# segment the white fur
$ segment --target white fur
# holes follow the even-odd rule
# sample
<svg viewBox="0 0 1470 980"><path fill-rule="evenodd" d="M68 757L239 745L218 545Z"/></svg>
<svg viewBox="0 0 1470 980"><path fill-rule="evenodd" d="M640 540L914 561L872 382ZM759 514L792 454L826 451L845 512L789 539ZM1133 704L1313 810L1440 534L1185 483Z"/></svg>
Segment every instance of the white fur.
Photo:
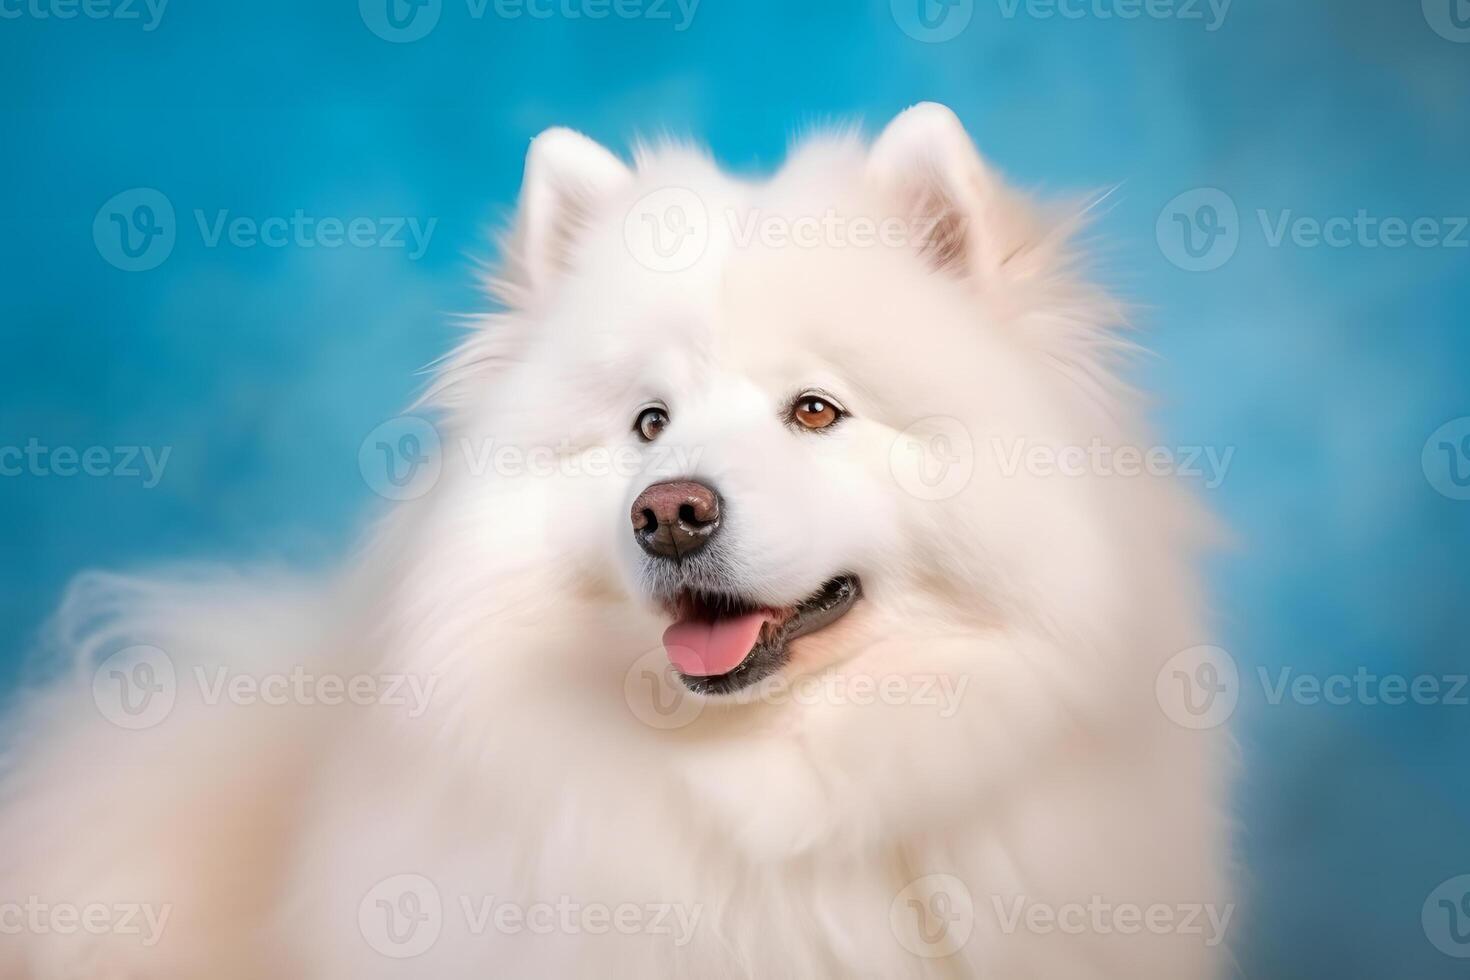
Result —
<svg viewBox="0 0 1470 980"><path fill-rule="evenodd" d="M174 583L88 578L57 618L57 642L73 668L17 714L0 812L0 901L145 902L173 908L161 941L144 949L135 936L35 933L0 936L0 976L687 976L704 977L930 976L1186 978L1218 975L1228 948L1191 935L1002 928L1014 901L1226 906L1223 735L1174 727L1155 703L1154 675L1173 652L1205 641L1192 566L1209 524L1171 480L1009 472L995 445L1149 445L1138 401L1117 376L1119 309L1077 276L1066 242L1076 219L1048 217L998 181L949 110L925 104L900 116L870 149L853 136L808 140L769 182L735 179L686 147L644 149L632 168L580 135L556 129L532 143L517 224L493 287L509 309L478 319L427 399L445 437L443 471L431 492L395 507L342 575L329 581L183 575ZM687 726L651 727L639 664L659 664L663 616L647 602L626 514L633 496L659 476L698 476L718 486L733 510L726 534L743 589L766 604L794 604L838 571L860 574L866 596L843 621L797 642L782 681L898 678L959 693L945 712L915 696L878 703L759 695L706 703ZM256 676L301 665L319 674L402 674L435 681L429 709L205 704L191 671L223 666ZM683 945L662 934L469 930L460 902L670 903L695 920ZM91 696L94 664L128 642L165 649L185 681L169 719L145 731L123 731L98 715ZM444 899L443 933L420 957L396 960L372 948L359 927L359 907L376 883L402 873L426 876ZM889 913L906 884L926 874L955 875L974 899L973 935L952 957L918 957L900 942ZM708 213L708 245L692 267L665 272L640 265L625 216L663 187L694 191ZM915 218L916 240L862 247L830 240L811 248L740 241L741 218ZM952 497L930 501L905 490L901 439L958 423L974 445L974 474ZM561 465L605 449L648 454L638 476L474 472L485 445L552 448ZM852 415L828 434L796 433L779 418L783 405L811 386L833 393ZM639 450L631 420L650 397L666 401L673 421L655 446Z"/></svg>

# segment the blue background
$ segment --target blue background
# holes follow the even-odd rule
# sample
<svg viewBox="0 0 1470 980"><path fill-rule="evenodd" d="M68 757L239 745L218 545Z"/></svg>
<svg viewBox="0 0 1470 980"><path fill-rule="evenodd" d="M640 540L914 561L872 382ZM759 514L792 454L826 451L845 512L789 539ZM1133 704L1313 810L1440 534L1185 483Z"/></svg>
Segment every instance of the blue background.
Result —
<svg viewBox="0 0 1470 980"><path fill-rule="evenodd" d="M377 422L397 413L423 383L414 373L452 342L448 313L480 308L470 267L514 199L527 140L546 125L568 124L622 150L635 133L696 134L738 169L776 165L793 133L812 123L860 118L875 127L915 100L942 100L957 110L986 154L1025 185L1066 192L1119 185L1096 229L1110 282L1141 307L1144 341L1161 356L1140 364L1168 444L1236 447L1225 482L1207 495L1239 540L1212 568L1225 645L1247 679L1235 719L1246 766L1237 806L1243 904L1231 931L1245 977L1456 977L1470 970L1430 944L1419 913L1434 886L1470 869L1470 706L1270 704L1255 671L1464 673L1470 590L1470 505L1435 491L1420 452L1440 424L1470 414L1470 249L1445 247L1272 247L1257 216L1445 218L1470 215L1470 46L1436 33L1451 0L1237 0L1214 31L1212 17L1069 18L978 0L964 29L943 44L918 40L914 8L878 0L840 4L704 0L686 31L673 20L472 17L464 0L444 0L434 30L411 44L383 40L353 2L170 3L153 31L142 20L39 17L50 0L3 0L0 24L0 445L173 447L163 482L30 474L0 479L0 686L13 686L40 622L70 575L87 566L128 567L182 557L274 557L313 564L341 551L373 499L357 470L357 445ZM437 217L428 252L416 260L394 248L206 247L192 215ZM177 210L177 245L157 269L123 272L93 243L93 217L114 194L139 186L162 192ZM1215 271L1183 271L1155 224L1176 194L1217 187L1238 207L1238 249Z"/></svg>

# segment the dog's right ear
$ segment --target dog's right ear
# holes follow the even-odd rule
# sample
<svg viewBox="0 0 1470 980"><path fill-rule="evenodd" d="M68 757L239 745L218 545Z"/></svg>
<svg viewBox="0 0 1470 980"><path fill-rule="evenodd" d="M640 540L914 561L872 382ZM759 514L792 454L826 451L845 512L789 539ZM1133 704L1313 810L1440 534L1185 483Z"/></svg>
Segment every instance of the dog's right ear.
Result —
<svg viewBox="0 0 1470 980"><path fill-rule="evenodd" d="M632 171L615 155L588 137L569 129L558 127L545 130L532 141L527 157L513 235L507 245L501 287L519 302L535 299L566 268L572 242L596 204L633 180Z"/></svg>
<svg viewBox="0 0 1470 980"><path fill-rule="evenodd" d="M888 125L870 149L868 175L889 193L917 234L920 250L936 269L974 279L983 285L1020 273L1036 263L1032 250L1039 244L1037 227L1019 195L1012 193L979 154L961 122L949 108L933 103L921 103L901 113Z"/></svg>

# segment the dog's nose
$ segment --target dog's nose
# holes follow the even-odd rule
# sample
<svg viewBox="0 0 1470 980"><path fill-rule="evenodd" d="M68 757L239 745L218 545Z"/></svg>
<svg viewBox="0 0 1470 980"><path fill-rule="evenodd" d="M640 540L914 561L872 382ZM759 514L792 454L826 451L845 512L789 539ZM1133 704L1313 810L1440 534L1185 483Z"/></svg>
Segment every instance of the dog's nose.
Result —
<svg viewBox="0 0 1470 980"><path fill-rule="evenodd" d="M646 488L632 504L631 520L635 538L643 549L651 555L669 558L678 558L691 554L703 546L719 527L721 514L718 494L711 488L695 481L677 481L654 484Z"/></svg>

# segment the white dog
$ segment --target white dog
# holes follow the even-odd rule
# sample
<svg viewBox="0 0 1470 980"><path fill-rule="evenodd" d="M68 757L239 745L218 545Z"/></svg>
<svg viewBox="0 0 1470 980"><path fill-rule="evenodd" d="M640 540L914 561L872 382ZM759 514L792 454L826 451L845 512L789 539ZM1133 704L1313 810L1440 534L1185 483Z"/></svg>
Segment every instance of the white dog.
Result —
<svg viewBox="0 0 1470 980"><path fill-rule="evenodd" d="M55 623L70 674L29 699L13 718L0 817L0 975L32 977L792 977L1195 978L1219 975L1229 959L1225 737L1175 724L1159 704L1155 682L1171 655L1204 642L1193 564L1211 526L1173 479L1043 465L1070 447L1148 445L1139 400L1118 377L1120 308L1079 278L1067 240L1078 220L1050 217L999 182L950 110L926 103L899 115L870 147L852 135L810 139L766 182L730 177L692 149L641 150L633 167L579 134L552 129L531 144L517 218L492 289L506 311L483 317L442 367L410 434L364 446L416 471L346 573L328 582L187 572L160 581L91 576L76 585Z"/></svg>

